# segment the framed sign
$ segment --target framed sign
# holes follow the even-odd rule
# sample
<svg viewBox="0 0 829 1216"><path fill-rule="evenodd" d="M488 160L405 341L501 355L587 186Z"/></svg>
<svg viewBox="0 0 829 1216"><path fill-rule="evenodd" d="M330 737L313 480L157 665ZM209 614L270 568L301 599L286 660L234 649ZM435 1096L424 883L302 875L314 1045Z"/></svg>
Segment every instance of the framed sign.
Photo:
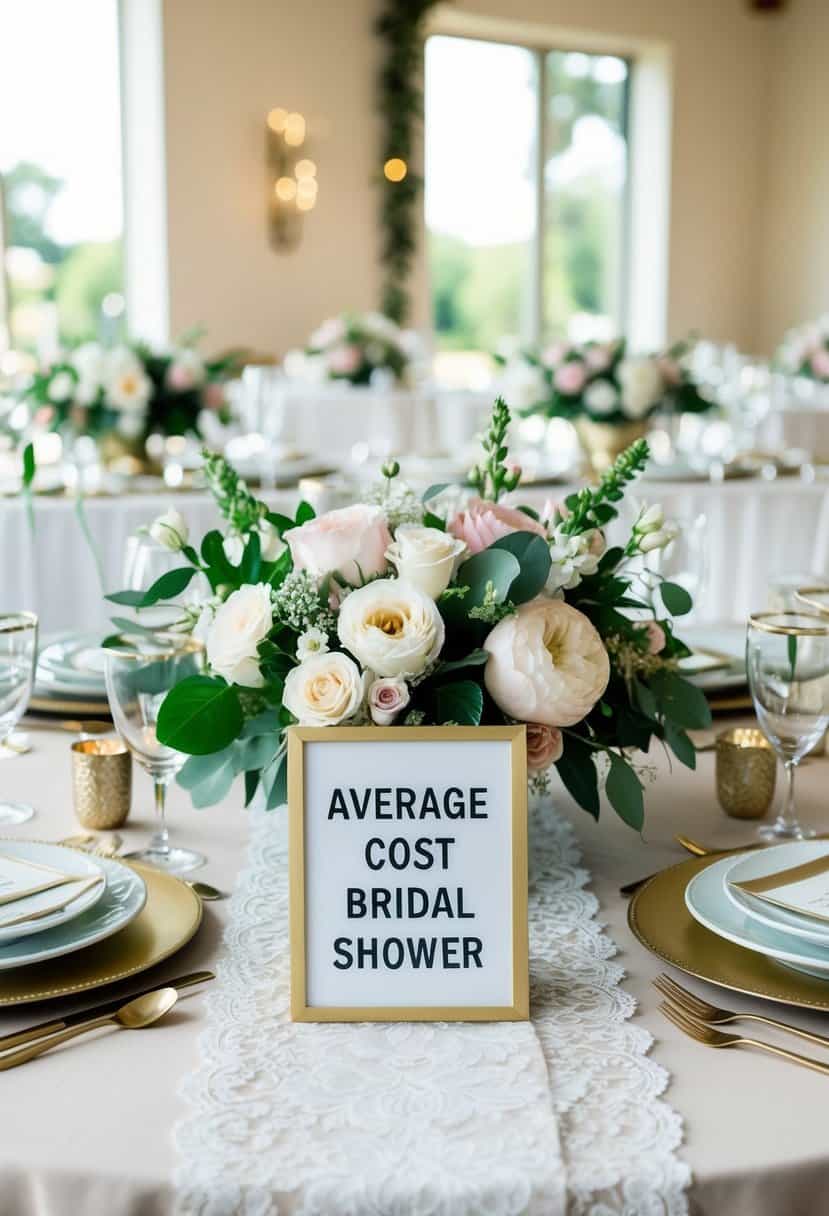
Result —
<svg viewBox="0 0 829 1216"><path fill-rule="evenodd" d="M288 733L288 781L290 824L291 1009L295 1021L430 1020L519 1020L528 1018L526 750L524 726L505 727L375 728L291 728Z"/></svg>

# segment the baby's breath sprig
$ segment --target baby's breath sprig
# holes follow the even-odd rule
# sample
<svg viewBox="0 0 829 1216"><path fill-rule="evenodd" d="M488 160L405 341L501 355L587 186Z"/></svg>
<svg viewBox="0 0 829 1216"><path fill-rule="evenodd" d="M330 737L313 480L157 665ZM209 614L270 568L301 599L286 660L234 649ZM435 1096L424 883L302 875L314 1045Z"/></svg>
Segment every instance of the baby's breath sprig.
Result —
<svg viewBox="0 0 829 1216"><path fill-rule="evenodd" d="M268 507L251 494L246 484L222 456L207 449L203 449L204 468L208 487L215 500L221 514L229 523L233 532L243 536L254 530L267 513Z"/></svg>
<svg viewBox="0 0 829 1216"><path fill-rule="evenodd" d="M643 470L650 456L649 444L644 439L638 440L617 457L613 465L602 476L598 485L594 488L587 487L569 497L565 503L569 513L559 526L564 535L574 535L606 525L617 513L616 508L610 505L623 499L625 485L636 478Z"/></svg>
<svg viewBox="0 0 829 1216"><path fill-rule="evenodd" d="M482 463L475 466L470 470L469 481L482 499L497 502L502 494L513 491L519 484L521 476L521 468L508 468L505 461L509 452L506 439L511 416L510 410L503 398L499 396L494 403L489 428L483 437L481 443L486 458Z"/></svg>

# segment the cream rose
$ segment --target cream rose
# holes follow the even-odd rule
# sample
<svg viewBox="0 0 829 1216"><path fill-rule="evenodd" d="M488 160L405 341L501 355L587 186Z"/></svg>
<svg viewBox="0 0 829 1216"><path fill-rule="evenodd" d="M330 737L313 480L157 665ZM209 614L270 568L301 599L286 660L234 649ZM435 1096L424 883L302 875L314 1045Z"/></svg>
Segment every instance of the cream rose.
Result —
<svg viewBox="0 0 829 1216"><path fill-rule="evenodd" d="M363 666L382 677L418 676L439 656L445 633L443 621L433 599L403 580L386 579L374 581L348 595L341 605L338 621L338 634L343 646L354 655Z"/></svg>
<svg viewBox="0 0 829 1216"><path fill-rule="evenodd" d="M320 653L306 659L286 676L283 693L283 704L294 716L300 725L317 726L333 726L355 715L363 703L365 695L365 677L351 658L341 652Z"/></svg>
<svg viewBox="0 0 829 1216"><path fill-rule="evenodd" d="M394 541L386 551L385 555L395 566L400 577L434 599L438 598L447 587L466 549L464 541L438 529L414 524L397 527Z"/></svg>
<svg viewBox="0 0 829 1216"><path fill-rule="evenodd" d="M483 643L490 656L485 669L485 684L494 701L505 714L520 721L560 727L574 725L586 716L605 691L610 675L609 658L598 633L586 616L563 601L539 598L524 605L496 625Z"/></svg>
<svg viewBox="0 0 829 1216"><path fill-rule="evenodd" d="M295 570L305 570L314 578L321 579L330 574L337 574L349 584L361 584L365 579L388 570L385 552L392 540L383 512L379 507L357 504L324 514L284 533L283 538L289 546Z"/></svg>
<svg viewBox="0 0 829 1216"><path fill-rule="evenodd" d="M247 687L261 687L264 682L259 666L257 648L271 630L273 622L270 585L265 584L248 584L233 592L218 609L207 634L206 650L208 660L213 670L231 683Z"/></svg>
<svg viewBox="0 0 829 1216"><path fill-rule="evenodd" d="M371 684L368 691L368 706L373 723L379 726L389 726L410 702L410 692L404 679L399 678L377 678Z"/></svg>

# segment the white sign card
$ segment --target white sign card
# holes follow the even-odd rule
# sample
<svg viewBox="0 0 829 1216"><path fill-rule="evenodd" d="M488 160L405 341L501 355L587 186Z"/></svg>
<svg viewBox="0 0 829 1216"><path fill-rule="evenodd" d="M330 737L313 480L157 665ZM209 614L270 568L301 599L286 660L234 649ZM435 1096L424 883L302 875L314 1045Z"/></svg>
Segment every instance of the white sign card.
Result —
<svg viewBox="0 0 829 1216"><path fill-rule="evenodd" d="M290 728L288 746L289 780L292 1016L297 1021L396 1020L519 1020L528 1018L526 749L524 726L503 727L379 728Z"/></svg>

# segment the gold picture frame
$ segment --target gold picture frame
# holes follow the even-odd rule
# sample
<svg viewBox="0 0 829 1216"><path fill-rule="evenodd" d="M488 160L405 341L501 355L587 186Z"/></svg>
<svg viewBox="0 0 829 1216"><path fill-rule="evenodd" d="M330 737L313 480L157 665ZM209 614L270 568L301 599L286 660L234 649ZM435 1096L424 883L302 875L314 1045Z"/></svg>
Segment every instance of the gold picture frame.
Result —
<svg viewBox="0 0 829 1216"><path fill-rule="evenodd" d="M291 1017L298 1022L392 1021L521 1021L529 1018L528 933L528 869L526 727L517 725L498 727L291 727L288 731L289 878L291 972ZM439 1006L312 1006L307 1003L306 966L306 870L304 804L305 743L312 742L398 742L471 741L506 742L510 743L512 935L512 1001L507 1005Z"/></svg>

